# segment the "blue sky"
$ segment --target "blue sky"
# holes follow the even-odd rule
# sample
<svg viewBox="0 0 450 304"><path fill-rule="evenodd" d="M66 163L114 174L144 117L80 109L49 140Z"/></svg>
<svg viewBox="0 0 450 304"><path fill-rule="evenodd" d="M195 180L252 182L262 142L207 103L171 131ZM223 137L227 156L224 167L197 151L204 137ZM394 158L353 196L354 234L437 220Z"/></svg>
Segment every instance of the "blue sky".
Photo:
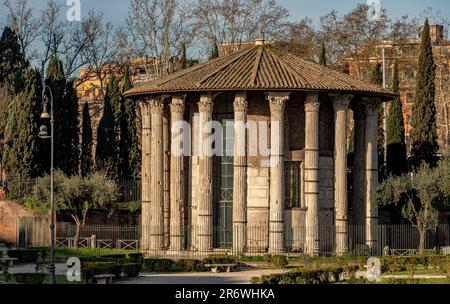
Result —
<svg viewBox="0 0 450 304"><path fill-rule="evenodd" d="M291 11L291 19L296 20L307 16L313 19L315 25L321 16L334 9L342 14L352 9L359 3L366 3L368 0L278 0L278 2ZM381 0L382 6L388 10L389 17L394 18L407 14L411 16L415 16L420 17L421 13L428 7L432 7L434 12L440 10L444 16L450 17L450 4L448 0ZM86 14L89 10L102 11L108 21L112 21L116 25L121 25L125 19L127 14L129 1L125 0L81 0L82 14ZM6 19L6 11L3 5L3 0L0 0L0 25L5 25ZM47 0L30 0L34 8L36 14L44 5ZM57 0L64 5L67 0Z"/></svg>

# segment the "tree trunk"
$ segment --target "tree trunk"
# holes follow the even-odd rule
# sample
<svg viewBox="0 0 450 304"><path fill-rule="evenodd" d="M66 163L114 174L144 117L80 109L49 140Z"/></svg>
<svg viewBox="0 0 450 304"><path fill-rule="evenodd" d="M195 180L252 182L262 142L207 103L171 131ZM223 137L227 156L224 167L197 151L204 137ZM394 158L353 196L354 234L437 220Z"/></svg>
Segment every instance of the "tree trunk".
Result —
<svg viewBox="0 0 450 304"><path fill-rule="evenodd" d="M419 228L419 253L422 254L423 254L425 247L426 229L423 228Z"/></svg>
<svg viewBox="0 0 450 304"><path fill-rule="evenodd" d="M76 222L76 230L74 238L74 248L77 249L78 249L78 245L80 234L80 230L81 224L78 222Z"/></svg>

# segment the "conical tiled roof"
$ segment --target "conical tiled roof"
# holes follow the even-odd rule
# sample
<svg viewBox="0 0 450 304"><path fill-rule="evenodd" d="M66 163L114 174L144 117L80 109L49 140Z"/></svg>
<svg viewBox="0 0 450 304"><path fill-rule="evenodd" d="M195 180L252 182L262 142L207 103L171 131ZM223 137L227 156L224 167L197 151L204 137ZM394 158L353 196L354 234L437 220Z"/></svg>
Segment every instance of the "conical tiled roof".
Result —
<svg viewBox="0 0 450 304"><path fill-rule="evenodd" d="M158 94L183 92L246 90L274 90L305 91L312 90L332 92L354 93L383 96L387 98L394 97L392 93L377 86L367 84L361 81L352 78L348 75L300 58L289 53L284 49L271 44L257 43L255 46L223 57L218 58L151 82L145 83L126 92L125 96L134 96L150 94Z"/></svg>

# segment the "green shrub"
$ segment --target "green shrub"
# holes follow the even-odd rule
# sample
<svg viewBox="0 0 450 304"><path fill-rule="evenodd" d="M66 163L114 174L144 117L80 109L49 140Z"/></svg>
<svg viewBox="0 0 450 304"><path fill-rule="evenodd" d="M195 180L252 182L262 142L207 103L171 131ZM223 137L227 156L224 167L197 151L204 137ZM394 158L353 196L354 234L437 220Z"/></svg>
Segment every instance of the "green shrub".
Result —
<svg viewBox="0 0 450 304"><path fill-rule="evenodd" d="M289 263L287 257L284 255L273 255L271 259L271 264L276 267L279 268L285 268Z"/></svg>
<svg viewBox="0 0 450 304"><path fill-rule="evenodd" d="M120 262L124 262L127 256L126 254L107 254L109 255L104 255L100 257L102 260L106 260L108 259L112 261Z"/></svg>
<svg viewBox="0 0 450 304"><path fill-rule="evenodd" d="M180 259L182 260L178 260L176 264L182 272L197 272L204 271L206 270L202 261L197 260L193 259Z"/></svg>
<svg viewBox="0 0 450 304"><path fill-rule="evenodd" d="M254 284L323 284L332 283L338 281L340 276L344 272L344 268L333 268L318 270L303 270L290 272L282 274L264 275L259 278L252 278L251 281Z"/></svg>
<svg viewBox="0 0 450 304"><path fill-rule="evenodd" d="M229 255L211 255L203 259L203 263L206 264L236 264L237 262L237 258L233 256Z"/></svg>
<svg viewBox="0 0 450 304"><path fill-rule="evenodd" d="M82 273L83 277L86 283L92 283L95 275L108 274L114 274L116 279L120 277L123 270L122 264L113 262L82 262L82 267L81 265Z"/></svg>
<svg viewBox="0 0 450 304"><path fill-rule="evenodd" d="M42 284L47 275L42 273L17 273L13 275L17 283L28 284Z"/></svg>
<svg viewBox="0 0 450 304"><path fill-rule="evenodd" d="M143 269L145 269L145 271L152 272L169 272L175 263L173 260L167 259L145 259L144 262Z"/></svg>
<svg viewBox="0 0 450 304"><path fill-rule="evenodd" d="M270 254L265 254L263 257L263 261L268 264L271 264L272 260L272 255Z"/></svg>
<svg viewBox="0 0 450 304"><path fill-rule="evenodd" d="M137 263L127 263L122 265L122 271L126 277L130 278L138 276L140 271L140 265Z"/></svg>
<svg viewBox="0 0 450 304"><path fill-rule="evenodd" d="M11 250L11 249L7 251L7 255L12 258L18 258L17 263L35 263L38 259L40 253L39 250L33 249L21 249Z"/></svg>

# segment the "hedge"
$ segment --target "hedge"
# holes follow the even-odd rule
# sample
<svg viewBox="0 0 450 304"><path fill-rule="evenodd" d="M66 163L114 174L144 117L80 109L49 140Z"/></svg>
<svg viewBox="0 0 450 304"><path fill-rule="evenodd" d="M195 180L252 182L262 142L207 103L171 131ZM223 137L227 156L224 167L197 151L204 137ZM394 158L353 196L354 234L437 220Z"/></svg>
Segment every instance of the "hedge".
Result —
<svg viewBox="0 0 450 304"><path fill-rule="evenodd" d="M42 284L45 279L47 275L43 273L17 273L13 275L17 283L28 284Z"/></svg>
<svg viewBox="0 0 450 304"><path fill-rule="evenodd" d="M203 259L203 263L206 264L236 264L238 261L237 257L228 255L209 255L209 256Z"/></svg>
<svg viewBox="0 0 450 304"><path fill-rule="evenodd" d="M432 268L439 269L450 276L450 256L438 255L420 255L412 257L390 256L386 256L381 258L381 268L382 272L386 272L393 273L401 271L406 271L413 272L420 265L425 268Z"/></svg>
<svg viewBox="0 0 450 304"><path fill-rule="evenodd" d="M344 272L348 272L350 277L353 277L358 267L354 266L352 267L347 267L347 269L341 267L317 270L302 270L285 273L281 274L265 275L261 277L255 277L250 280L254 284L322 284L333 283L339 281L340 277Z"/></svg>
<svg viewBox="0 0 450 304"><path fill-rule="evenodd" d="M7 255L12 258L18 258L17 263L36 263L40 254L40 250L34 249L16 249L14 250L9 250L7 251Z"/></svg>

